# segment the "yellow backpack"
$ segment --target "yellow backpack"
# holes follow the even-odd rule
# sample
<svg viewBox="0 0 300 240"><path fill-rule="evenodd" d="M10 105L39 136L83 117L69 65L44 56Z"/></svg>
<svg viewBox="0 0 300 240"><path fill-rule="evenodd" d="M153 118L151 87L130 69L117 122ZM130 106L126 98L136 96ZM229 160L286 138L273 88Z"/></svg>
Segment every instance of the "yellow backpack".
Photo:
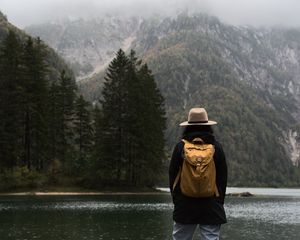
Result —
<svg viewBox="0 0 300 240"><path fill-rule="evenodd" d="M193 197L197 198L206 197L219 196L218 190L216 184L216 171L213 157L215 150L214 145L210 144L206 144L201 138L196 138L191 142L183 139L184 145L183 156L184 154L183 164L178 173L173 186L173 191L180 179L180 186L181 192L185 195L189 197Z"/></svg>

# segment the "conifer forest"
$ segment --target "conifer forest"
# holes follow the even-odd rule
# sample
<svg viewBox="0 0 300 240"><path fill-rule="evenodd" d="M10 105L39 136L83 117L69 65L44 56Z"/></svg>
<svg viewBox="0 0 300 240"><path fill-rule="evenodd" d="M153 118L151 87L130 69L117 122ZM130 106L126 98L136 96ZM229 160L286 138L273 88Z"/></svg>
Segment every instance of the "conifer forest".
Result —
<svg viewBox="0 0 300 240"><path fill-rule="evenodd" d="M137 58L133 49L128 55L121 49L116 53L107 70L101 96L93 103L89 102L79 93L73 76L70 71L62 69L56 79L51 73L47 59L49 49L45 45L39 38L21 37L11 30L3 41L0 51L0 120L0 190L28 189L60 186L65 187L73 186L96 189L127 187L153 187L161 178L165 159L164 138L165 120L164 100L147 65Z"/></svg>

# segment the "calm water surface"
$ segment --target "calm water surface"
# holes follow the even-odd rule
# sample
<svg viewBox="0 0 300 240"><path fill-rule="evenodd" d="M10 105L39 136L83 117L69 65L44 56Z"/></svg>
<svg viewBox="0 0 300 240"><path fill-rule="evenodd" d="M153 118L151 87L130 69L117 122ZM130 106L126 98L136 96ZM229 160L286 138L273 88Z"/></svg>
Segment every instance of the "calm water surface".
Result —
<svg viewBox="0 0 300 240"><path fill-rule="evenodd" d="M107 239L170 239L172 228L172 205L170 196L166 193L157 195L140 195L74 196L19 196L15 197L7 196L0 197L0 240L12 239L17 240L33 239L54 240L68 239L77 240L86 239L90 240ZM228 218L228 223L222 226L222 239L238 240L243 239L265 239L269 240L294 239L300 239L300 196L262 196L251 198L242 198L228 197L226 201L226 210Z"/></svg>

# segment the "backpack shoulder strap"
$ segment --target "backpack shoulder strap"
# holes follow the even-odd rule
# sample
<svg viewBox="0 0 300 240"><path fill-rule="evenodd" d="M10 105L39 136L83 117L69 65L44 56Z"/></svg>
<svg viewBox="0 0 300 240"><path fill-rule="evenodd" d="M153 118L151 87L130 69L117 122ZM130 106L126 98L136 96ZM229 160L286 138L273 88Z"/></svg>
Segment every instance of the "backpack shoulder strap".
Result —
<svg viewBox="0 0 300 240"><path fill-rule="evenodd" d="M173 184L172 190L173 192L175 188L179 181L181 173L181 167L180 167L177 175Z"/></svg>
<svg viewBox="0 0 300 240"><path fill-rule="evenodd" d="M179 170L176 177L172 187L172 190L173 192L180 179L181 172L182 166L181 167L180 165ZM188 141L184 139L180 140L184 143L182 150L182 158L184 161L184 146L187 142L188 144Z"/></svg>

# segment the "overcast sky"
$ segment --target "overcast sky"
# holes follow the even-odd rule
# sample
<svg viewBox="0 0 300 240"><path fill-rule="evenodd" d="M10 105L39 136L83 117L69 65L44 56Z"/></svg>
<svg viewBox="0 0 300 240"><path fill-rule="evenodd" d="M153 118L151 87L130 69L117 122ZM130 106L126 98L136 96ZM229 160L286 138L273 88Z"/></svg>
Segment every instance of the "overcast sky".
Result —
<svg viewBox="0 0 300 240"><path fill-rule="evenodd" d="M124 11L131 14L147 15L155 14L168 15L185 11L191 12L196 11L204 12L216 16L221 20L231 24L241 25L270 26L278 25L283 26L300 27L300 0L0 0L0 10L5 14L12 23L22 28L27 25L40 23L60 19L66 17L73 18L93 16L100 16L104 13L118 14Z"/></svg>

